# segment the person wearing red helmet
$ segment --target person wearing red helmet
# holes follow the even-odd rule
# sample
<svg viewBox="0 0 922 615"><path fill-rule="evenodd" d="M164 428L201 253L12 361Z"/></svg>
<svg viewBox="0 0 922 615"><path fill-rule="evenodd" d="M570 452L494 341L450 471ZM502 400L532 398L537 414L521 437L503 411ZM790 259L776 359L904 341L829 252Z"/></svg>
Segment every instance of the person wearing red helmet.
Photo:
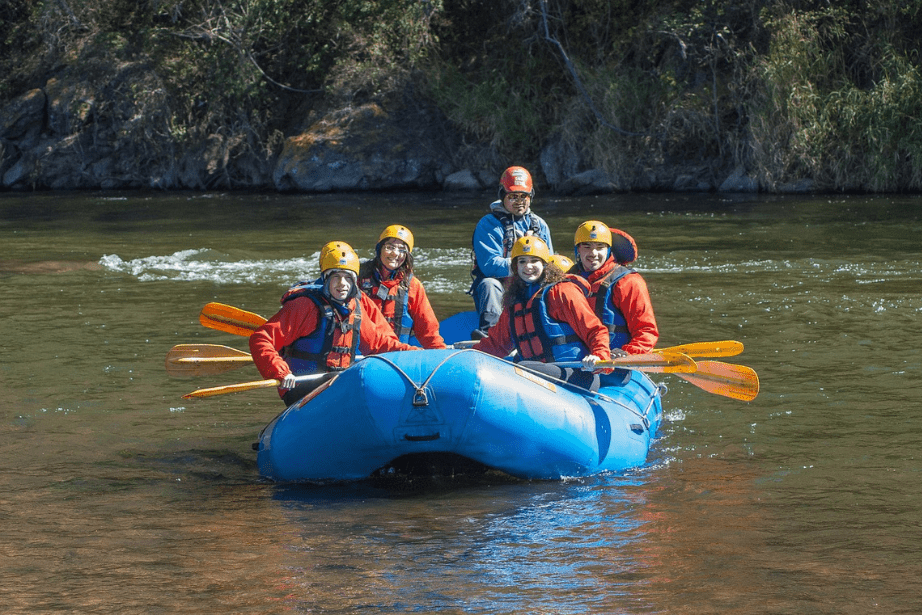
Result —
<svg viewBox="0 0 922 615"><path fill-rule="evenodd" d="M322 383L322 379L303 384L296 384L295 376L320 372L334 372L344 370L352 364L358 351L365 355L391 351L419 349L399 341L373 302L357 289L356 279L359 269L359 258L347 243L322 251L320 262L321 277L318 282L300 283L292 287L283 295L280 310L250 336L249 345L254 363L264 379L280 379L279 394L288 407Z"/></svg>
<svg viewBox="0 0 922 615"><path fill-rule="evenodd" d="M647 285L642 276L627 265L635 260L638 252L636 244L631 236L620 230L610 228L600 221L590 220L578 226L574 239L574 251L578 260L570 272L583 278L589 283L591 288L590 303L601 321L609 330L613 357L621 354L619 349L628 354L643 354L651 351L658 340L658 329Z"/></svg>
<svg viewBox="0 0 922 615"><path fill-rule="evenodd" d="M413 272L413 260L414 238L412 232L405 226L395 224L386 227L379 237L374 258L361 264L358 279L359 288L377 305L401 342L408 343L412 334L424 349L442 349L447 348L439 332L439 324L422 284Z"/></svg>
<svg viewBox="0 0 922 615"><path fill-rule="evenodd" d="M504 291L503 279L514 273L510 269L510 254L516 239L525 236L537 236L553 251L549 228L545 221L530 209L535 194L531 175L524 167L514 166L506 169L500 178L498 194L499 199L490 204L490 213L482 217L475 228L472 238L473 255L472 284L468 292L472 295L479 318L479 329L471 333L476 339L485 336L490 327L496 324L502 311L502 299Z"/></svg>

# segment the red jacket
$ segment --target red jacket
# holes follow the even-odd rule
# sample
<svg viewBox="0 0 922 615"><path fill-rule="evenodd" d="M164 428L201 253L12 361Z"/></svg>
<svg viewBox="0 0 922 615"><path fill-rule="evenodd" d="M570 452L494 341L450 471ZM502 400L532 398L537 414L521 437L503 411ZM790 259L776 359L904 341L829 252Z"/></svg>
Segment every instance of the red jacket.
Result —
<svg viewBox="0 0 922 615"><path fill-rule="evenodd" d="M409 315L413 320L413 332L422 347L428 349L441 349L448 348L439 333L439 323L429 301L425 289L415 274L411 279L408 292L408 303L407 307ZM403 278L402 273L391 279L386 279L382 274L380 283L390 294ZM369 297L380 309L384 310L385 302L374 293L370 293ZM394 301L387 301L386 306L392 313L394 308ZM394 314L385 314L381 311L384 317L394 318Z"/></svg>
<svg viewBox="0 0 922 615"><path fill-rule="evenodd" d="M576 284L561 283L555 285L547 292L546 299L548 314L551 318L569 324L587 347L590 353L602 360L610 360L609 337L608 331L592 310L585 296ZM473 348L498 357L506 357L515 347L515 343L511 336L511 310L508 305L501 314L497 323L489 329L489 336L480 340Z"/></svg>
<svg viewBox="0 0 922 615"><path fill-rule="evenodd" d="M278 351L296 340L313 332L318 326L318 312L316 304L309 297L300 297L284 303L278 312L252 334L249 339L249 345L254 362L261 375L267 379L283 379L291 370ZM373 302L362 293L357 295L361 303L362 322L360 328L359 350L366 355L392 351L419 350L419 348L400 342Z"/></svg>
<svg viewBox="0 0 922 615"><path fill-rule="evenodd" d="M654 348L659 336L658 329L649 293L646 283L640 274L624 275L615 285L611 294L611 304L623 314L631 337L630 341L622 346L622 349L631 354L641 354L649 352ZM597 271L580 273L590 284L592 294L598 292L602 280L617 264L611 256ZM594 311L598 296L593 296L589 300Z"/></svg>

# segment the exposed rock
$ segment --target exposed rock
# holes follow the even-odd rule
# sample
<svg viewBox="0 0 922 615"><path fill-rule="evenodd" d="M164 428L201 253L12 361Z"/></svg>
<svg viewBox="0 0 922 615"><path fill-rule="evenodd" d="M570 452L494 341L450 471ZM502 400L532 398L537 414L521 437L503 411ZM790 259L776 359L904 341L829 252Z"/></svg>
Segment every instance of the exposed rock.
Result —
<svg viewBox="0 0 922 615"><path fill-rule="evenodd" d="M29 147L33 145L43 126L46 97L43 91L39 89L33 89L11 102L0 111L0 140L11 141L17 141L20 147Z"/></svg>
<svg viewBox="0 0 922 615"><path fill-rule="evenodd" d="M612 193L618 190L617 182L612 179L608 174L599 169L592 169L567 178L558 185L556 192L563 195L581 196Z"/></svg>
<svg viewBox="0 0 922 615"><path fill-rule="evenodd" d="M469 168L453 173L446 177L443 183L443 189L453 191L474 191L483 189L484 187L474 174Z"/></svg>
<svg viewBox="0 0 922 615"><path fill-rule="evenodd" d="M777 192L784 194L809 194L815 190L815 184L813 179L803 178L802 179L782 184L777 187Z"/></svg>
<svg viewBox="0 0 922 615"><path fill-rule="evenodd" d="M329 114L303 132L287 139L273 174L273 182L278 191L298 190L310 192L323 192L343 190L371 190L421 188L432 189L441 188L442 182L452 170L450 151L445 150L444 126L430 111L401 109L391 113L373 102L356 108L349 108Z"/></svg>
<svg viewBox="0 0 922 615"><path fill-rule="evenodd" d="M120 62L100 56L57 71L41 89L30 90L0 108L0 187L8 189L120 189L145 188L206 190L238 188L312 192L407 189L476 191L495 189L502 169L511 164L523 164L531 171L539 191L574 196L604 194L626 190L709 191L718 186L713 171L720 161L646 161L644 168L624 169L624 176L597 168L587 170L578 145L556 134L543 148L536 162L505 161L488 143L463 142L442 112L409 91L401 98L325 112L306 105L279 129L291 135L278 146L263 144L252 126L221 127L212 133L174 133L170 98L163 83L148 61ZM756 192L761 188L741 165L719 184L720 192ZM813 180L805 179L767 188L783 193L803 194L816 190Z"/></svg>
<svg viewBox="0 0 922 615"><path fill-rule="evenodd" d="M10 165L3 173L2 181L4 187L16 187L21 188L28 187L29 172L31 167L28 160L21 156L14 161Z"/></svg>
<svg viewBox="0 0 922 615"><path fill-rule="evenodd" d="M702 179L697 175L692 173L680 173L675 178L671 189L676 192L707 192L712 188L711 183Z"/></svg>
<svg viewBox="0 0 922 615"><path fill-rule="evenodd" d="M541 170L552 190L558 190L568 180L577 176L581 165L581 156L574 146L568 142L564 142L558 134L551 141L541 152L540 157Z"/></svg>
<svg viewBox="0 0 922 615"><path fill-rule="evenodd" d="M753 193L758 192L759 188L757 181L746 174L746 168L739 164L734 170L721 184L718 188L718 191L724 193Z"/></svg>

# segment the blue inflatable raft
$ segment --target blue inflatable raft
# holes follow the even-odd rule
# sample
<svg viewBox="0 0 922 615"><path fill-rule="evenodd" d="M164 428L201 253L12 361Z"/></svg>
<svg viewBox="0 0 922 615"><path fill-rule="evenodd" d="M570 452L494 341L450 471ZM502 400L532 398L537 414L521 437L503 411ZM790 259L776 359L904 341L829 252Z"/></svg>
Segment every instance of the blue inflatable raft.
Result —
<svg viewBox="0 0 922 615"><path fill-rule="evenodd" d="M278 482L352 481L366 478L404 458L443 455L458 456L523 479L555 479L622 470L643 464L662 416L661 395L665 389L639 371L618 371L605 377L598 393L548 379L511 363L474 350L447 350L388 353L364 358L280 414L259 435L257 461L261 475Z"/></svg>

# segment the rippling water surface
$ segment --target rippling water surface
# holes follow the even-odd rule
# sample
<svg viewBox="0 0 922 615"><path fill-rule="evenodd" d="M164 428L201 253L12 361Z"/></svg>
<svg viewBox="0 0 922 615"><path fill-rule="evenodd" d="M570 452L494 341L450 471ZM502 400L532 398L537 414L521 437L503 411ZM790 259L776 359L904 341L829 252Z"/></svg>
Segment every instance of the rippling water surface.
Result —
<svg viewBox="0 0 922 615"><path fill-rule="evenodd" d="M730 360L754 367L761 377L761 395L750 404L714 396L672 376L658 378L669 386L664 427L645 466L625 474L551 482L439 480L396 485L278 486L259 479L250 443L282 406L271 389L190 402L180 397L192 389L259 378L253 367L202 379L168 379L162 361L176 343L197 342L246 347L244 339L200 327L197 313L206 302L219 300L269 317L288 283L317 275L318 247L332 238L347 240L366 258L383 227L403 222L417 234L417 269L440 319L469 307L469 238L491 195L295 195L81 193L0 195L0 318L2 322L0 424L0 601L6 612L367 613L914 613L922 611L922 462L919 457L922 428L922 200L914 197L742 197L627 195L574 199L538 199L536 207L552 227L556 251L568 253L577 224L594 217L632 233L641 250L637 266L649 283L664 345L723 339L744 341L746 352Z"/></svg>

